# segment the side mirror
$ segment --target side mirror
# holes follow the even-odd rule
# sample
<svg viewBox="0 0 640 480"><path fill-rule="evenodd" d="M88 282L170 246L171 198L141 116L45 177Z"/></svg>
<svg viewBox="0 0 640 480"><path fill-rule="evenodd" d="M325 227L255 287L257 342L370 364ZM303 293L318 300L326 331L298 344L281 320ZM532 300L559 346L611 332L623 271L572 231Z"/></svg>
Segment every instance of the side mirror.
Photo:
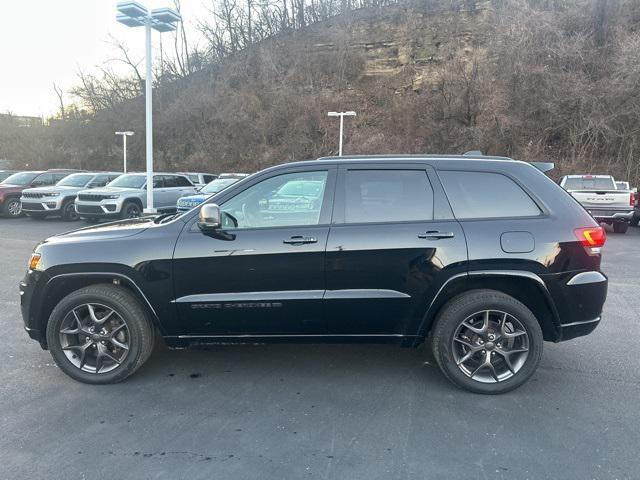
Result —
<svg viewBox="0 0 640 480"><path fill-rule="evenodd" d="M198 226L202 231L209 230L213 230L221 227L221 218L220 209L217 204L206 204L201 207L199 214Z"/></svg>

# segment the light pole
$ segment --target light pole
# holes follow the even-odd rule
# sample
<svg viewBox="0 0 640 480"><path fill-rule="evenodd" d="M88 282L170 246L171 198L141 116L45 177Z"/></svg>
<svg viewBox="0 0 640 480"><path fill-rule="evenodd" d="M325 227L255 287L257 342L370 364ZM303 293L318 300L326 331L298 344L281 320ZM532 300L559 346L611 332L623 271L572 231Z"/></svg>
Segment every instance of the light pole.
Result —
<svg viewBox="0 0 640 480"><path fill-rule="evenodd" d="M117 21L129 27L145 26L146 52L145 99L146 121L146 159L147 191L147 207L143 212L148 213L156 213L153 202L153 146L152 123L152 53L151 32L152 28L160 32L172 31L176 29L176 23L182 20L179 13L172 9L168 8L155 9L151 11L136 1L119 2L117 8L118 12Z"/></svg>
<svg viewBox="0 0 640 480"><path fill-rule="evenodd" d="M134 135L134 131L123 131L119 132L115 132L116 135L118 135L122 136L123 142L123 173L127 173L127 137L130 136Z"/></svg>
<svg viewBox="0 0 640 480"><path fill-rule="evenodd" d="M352 111L348 111L346 112L328 112L328 116L333 117L340 117L340 122L339 145L339 156L342 156L343 136L343 128L344 116L356 116L356 112Z"/></svg>

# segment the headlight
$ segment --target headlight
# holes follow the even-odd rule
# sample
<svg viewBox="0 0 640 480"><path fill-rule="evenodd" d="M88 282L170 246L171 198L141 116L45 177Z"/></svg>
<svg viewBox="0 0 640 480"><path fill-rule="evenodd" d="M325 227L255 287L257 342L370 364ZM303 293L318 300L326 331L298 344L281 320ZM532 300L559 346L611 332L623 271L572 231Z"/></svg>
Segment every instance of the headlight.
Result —
<svg viewBox="0 0 640 480"><path fill-rule="evenodd" d="M41 258L41 254L39 253L32 253L29 263L29 270L43 270L42 265Z"/></svg>
<svg viewBox="0 0 640 480"><path fill-rule="evenodd" d="M59 193L43 193L42 196L45 197L50 198L59 196Z"/></svg>
<svg viewBox="0 0 640 480"><path fill-rule="evenodd" d="M107 199L117 199L121 196L119 195L105 195L104 198Z"/></svg>

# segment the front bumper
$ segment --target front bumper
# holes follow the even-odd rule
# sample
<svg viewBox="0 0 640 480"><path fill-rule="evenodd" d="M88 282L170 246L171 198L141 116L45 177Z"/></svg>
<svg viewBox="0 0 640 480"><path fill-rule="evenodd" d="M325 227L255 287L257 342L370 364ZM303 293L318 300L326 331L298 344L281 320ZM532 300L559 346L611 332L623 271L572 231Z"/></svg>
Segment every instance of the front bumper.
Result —
<svg viewBox="0 0 640 480"><path fill-rule="evenodd" d="M62 205L62 199L56 198L46 199L48 198L36 199L29 199L21 198L22 211L29 213L56 213L60 212Z"/></svg>
<svg viewBox="0 0 640 480"><path fill-rule="evenodd" d="M41 296L37 293L43 291L49 277L43 272L29 270L19 285L20 302L21 312L24 324L24 328L30 338L38 341L43 349L46 349L46 336L41 324L39 315Z"/></svg>
<svg viewBox="0 0 640 480"><path fill-rule="evenodd" d="M116 199L114 200L103 200L99 202L94 202L80 201L76 200L75 205L78 215L82 217L119 217L123 203L120 199Z"/></svg>

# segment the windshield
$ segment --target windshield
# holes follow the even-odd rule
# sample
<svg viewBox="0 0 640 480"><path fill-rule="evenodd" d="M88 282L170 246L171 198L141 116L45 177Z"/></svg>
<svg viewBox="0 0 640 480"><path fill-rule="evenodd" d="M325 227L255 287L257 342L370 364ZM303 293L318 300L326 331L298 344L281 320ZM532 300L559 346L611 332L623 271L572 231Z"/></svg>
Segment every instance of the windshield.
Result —
<svg viewBox="0 0 640 480"><path fill-rule="evenodd" d="M230 185L237 182L240 178L225 178L223 179L218 179L214 180L206 185L206 186L202 188L201 193L214 194L219 192Z"/></svg>
<svg viewBox="0 0 640 480"><path fill-rule="evenodd" d="M16 173L10 176L1 182L3 184L20 185L28 185L41 173L37 172L19 172L21 173Z"/></svg>
<svg viewBox="0 0 640 480"><path fill-rule="evenodd" d="M56 186L83 187L88 183L94 178L94 174L73 174L66 177L59 181Z"/></svg>
<svg viewBox="0 0 640 480"><path fill-rule="evenodd" d="M568 178L565 180L564 187L567 190L615 190L616 187L612 177L583 177L579 178Z"/></svg>
<svg viewBox="0 0 640 480"><path fill-rule="evenodd" d="M135 175L123 175L114 180L107 185L109 187L130 188L134 188L139 189L143 187L146 181L146 176L137 174Z"/></svg>

